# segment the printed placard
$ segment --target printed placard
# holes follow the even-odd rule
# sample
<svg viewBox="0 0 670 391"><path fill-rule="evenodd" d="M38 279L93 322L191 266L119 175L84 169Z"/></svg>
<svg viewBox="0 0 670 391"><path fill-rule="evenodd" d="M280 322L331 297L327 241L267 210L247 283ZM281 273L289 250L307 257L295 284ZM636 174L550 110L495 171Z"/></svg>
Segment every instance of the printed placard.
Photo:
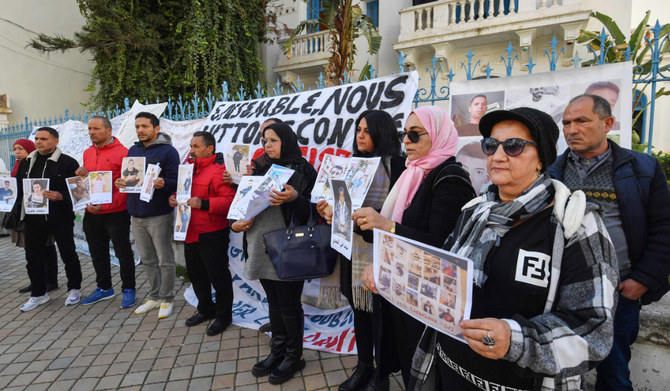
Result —
<svg viewBox="0 0 670 391"><path fill-rule="evenodd" d="M227 218L233 220L238 220L243 219L248 205L248 199L244 198L253 188L263 180L263 177L259 176L243 176L240 181L234 198L231 204ZM243 199L247 203L242 203Z"/></svg>
<svg viewBox="0 0 670 391"><path fill-rule="evenodd" d="M191 197L191 192L194 164L184 164L178 166L178 179L177 186L176 199L178 203L184 203L188 201Z"/></svg>
<svg viewBox="0 0 670 391"><path fill-rule="evenodd" d="M189 224L191 217L191 207L185 204L179 204L175 209L175 214L174 235L173 237L175 241L184 241L186 237Z"/></svg>
<svg viewBox="0 0 670 391"><path fill-rule="evenodd" d="M374 178L378 166L381 159L381 157L369 158L351 157L344 177L352 202L352 206L354 210L358 209L362 206L370 186Z"/></svg>
<svg viewBox="0 0 670 391"><path fill-rule="evenodd" d="M90 198L89 175L82 177L78 176L67 178L66 179L69 194L72 201L73 207L73 211L83 210L90 202Z"/></svg>
<svg viewBox="0 0 670 391"><path fill-rule="evenodd" d="M248 220L260 213L272 203L270 196L273 190L281 191L282 186L288 181L295 171L288 168L273 164L266 174L261 177L244 176L241 181L227 217L234 220Z"/></svg>
<svg viewBox="0 0 670 391"><path fill-rule="evenodd" d="M43 194L44 191L49 189L50 180L48 178L30 179L23 179L23 199L25 210L25 214L30 214L45 215L49 213L49 201Z"/></svg>
<svg viewBox="0 0 670 391"><path fill-rule="evenodd" d="M331 247L347 258L351 258L353 235L353 222L351 218L352 212L352 200L344 180L331 180L330 185L334 192L335 200L333 206L333 212L331 228Z"/></svg>
<svg viewBox="0 0 670 391"><path fill-rule="evenodd" d="M122 159L121 178L125 180L126 187L121 189L120 192L129 193L140 193L144 183L145 161L145 157L126 157Z"/></svg>
<svg viewBox="0 0 670 391"><path fill-rule="evenodd" d="M239 185L241 178L247 173L247 167L251 162L251 146L247 144L237 144L231 143L225 145L224 156L224 160L227 172L230 174L233 182Z"/></svg>
<svg viewBox="0 0 670 391"><path fill-rule="evenodd" d="M90 203L94 205L112 203L112 171L93 171L89 173Z"/></svg>
<svg viewBox="0 0 670 391"><path fill-rule="evenodd" d="M154 182L158 177L161 171L160 166L155 164L150 164L147 166L145 178L140 195L139 199L146 202L150 202L153 196L154 190Z"/></svg>
<svg viewBox="0 0 670 391"><path fill-rule="evenodd" d="M376 287L382 296L395 306L425 324L460 341L465 342L459 324L461 320L470 318L472 299L472 261L447 251L374 228L374 275Z"/></svg>
<svg viewBox="0 0 670 391"><path fill-rule="evenodd" d="M15 204L17 193L17 185L16 178L10 177L0 177L0 212L10 212Z"/></svg>
<svg viewBox="0 0 670 391"><path fill-rule="evenodd" d="M279 165L273 164L270 168L267 173L279 187L282 191L284 186L288 181L295 171L292 169L284 167Z"/></svg>
<svg viewBox="0 0 670 391"><path fill-rule="evenodd" d="M334 202L333 193L330 187L330 180L344 179L344 173L349 163L349 158L340 156L330 155L324 155L315 183L311 193L311 203L317 203L323 200L327 201L331 206Z"/></svg>

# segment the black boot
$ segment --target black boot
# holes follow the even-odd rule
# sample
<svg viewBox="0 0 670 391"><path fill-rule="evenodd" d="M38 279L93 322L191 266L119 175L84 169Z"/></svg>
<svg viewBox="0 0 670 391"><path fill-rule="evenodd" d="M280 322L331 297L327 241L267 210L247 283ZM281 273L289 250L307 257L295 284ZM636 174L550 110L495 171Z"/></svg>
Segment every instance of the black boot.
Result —
<svg viewBox="0 0 670 391"><path fill-rule="evenodd" d="M271 326L270 322L269 322L260 326L259 331L260 332L266 333L271 331Z"/></svg>
<svg viewBox="0 0 670 391"><path fill-rule="evenodd" d="M303 339L304 331L304 318L301 312L299 315L283 315L284 326L287 332L286 350L284 359L278 367L271 372L268 380L270 384L281 384L291 379L296 373L304 368L306 364L302 356ZM275 323L271 319L271 324Z"/></svg>
<svg viewBox="0 0 670 391"><path fill-rule="evenodd" d="M367 386L374 373L374 368L373 364L367 364L359 362L355 368L351 376L339 386L339 391L356 391L361 390Z"/></svg>
<svg viewBox="0 0 670 391"><path fill-rule="evenodd" d="M32 285L30 284L26 286L19 289L18 292L21 293L26 293L31 292L32 288Z"/></svg>
<svg viewBox="0 0 670 391"><path fill-rule="evenodd" d="M377 372L376 371L363 391L389 391L390 387L389 381L389 377L387 376L380 380Z"/></svg>
<svg viewBox="0 0 670 391"><path fill-rule="evenodd" d="M269 314L271 319L272 332L272 336L270 340L271 352L265 359L260 361L253 366L252 370L252 374L257 377L266 376L271 373L274 369L278 367L283 360L285 355L286 341L286 332L282 320L280 311L276 310L269 310Z"/></svg>

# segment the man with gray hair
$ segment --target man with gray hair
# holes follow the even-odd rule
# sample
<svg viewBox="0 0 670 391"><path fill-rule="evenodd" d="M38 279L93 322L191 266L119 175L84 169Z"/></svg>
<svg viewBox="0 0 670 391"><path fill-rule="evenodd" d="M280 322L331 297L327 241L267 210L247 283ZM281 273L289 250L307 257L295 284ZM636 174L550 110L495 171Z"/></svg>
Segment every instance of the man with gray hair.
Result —
<svg viewBox="0 0 670 391"><path fill-rule="evenodd" d="M631 356L631 346L638 335L640 306L658 300L669 290L668 277L670 273L670 190L665 176L658 161L653 157L623 148L606 138L614 121L609 102L600 96L584 94L573 98L563 113L563 130L569 149L559 157L549 169L550 176L562 181L572 190L583 190L592 201L600 205L603 211L603 219L616 251L620 276L618 303L614 317L614 342L609 356L597 366L596 390L633 390L628 366Z"/></svg>

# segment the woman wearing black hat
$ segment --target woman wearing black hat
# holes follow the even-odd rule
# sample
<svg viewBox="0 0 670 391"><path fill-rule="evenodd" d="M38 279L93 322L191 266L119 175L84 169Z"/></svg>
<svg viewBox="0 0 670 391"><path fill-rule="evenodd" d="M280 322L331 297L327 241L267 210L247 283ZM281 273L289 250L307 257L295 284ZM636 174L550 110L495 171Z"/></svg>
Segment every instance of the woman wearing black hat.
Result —
<svg viewBox="0 0 670 391"><path fill-rule="evenodd" d="M286 226L293 216L298 224L306 224L310 214L310 194L317 175L313 166L303 158L295 134L288 124L274 122L263 130L261 140L266 153L254 164L253 175L263 175L275 164L295 170L282 192L273 191L271 195L273 204L250 221L238 220L231 225L233 231L244 232L245 254L246 258L244 272L248 279L259 279L266 293L272 334L270 355L253 366L252 374L258 377L270 375L268 381L272 384L281 384L292 378L296 372L306 367L302 354L304 319L301 298L304 281L284 281L280 280L264 248L263 234Z"/></svg>
<svg viewBox="0 0 670 391"><path fill-rule="evenodd" d="M483 136L482 149L487 156L487 167L492 183L486 193L467 204L444 248L471 259L474 265L472 319L459 322L466 344L427 328L414 357L410 389L419 390L540 389L581 389L585 387L581 376L607 355L612 343L612 325L617 279L615 252L600 217L581 191L571 194L562 183L551 180L545 171L556 157L557 126L549 115L534 109L520 108L509 111L495 111L483 117L479 126Z"/></svg>

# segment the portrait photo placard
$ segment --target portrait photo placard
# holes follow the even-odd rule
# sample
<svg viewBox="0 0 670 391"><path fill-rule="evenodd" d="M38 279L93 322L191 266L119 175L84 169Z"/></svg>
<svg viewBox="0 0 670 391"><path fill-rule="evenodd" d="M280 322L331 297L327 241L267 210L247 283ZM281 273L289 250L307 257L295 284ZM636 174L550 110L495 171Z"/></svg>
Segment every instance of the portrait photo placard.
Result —
<svg viewBox="0 0 670 391"><path fill-rule="evenodd" d="M10 177L0 177L0 212L10 212L15 204L17 193L17 183L16 178Z"/></svg>
<svg viewBox="0 0 670 391"><path fill-rule="evenodd" d="M144 182L145 162L145 157L126 157L122 159L121 178L125 180L126 184L125 188L120 189L120 192L129 193L141 193L141 188Z"/></svg>
<svg viewBox="0 0 670 391"><path fill-rule="evenodd" d="M330 185L333 190L334 194L333 212L331 228L331 247L347 258L351 258L353 235L353 222L351 218L353 212L352 205L352 201L345 180L331 180Z"/></svg>
<svg viewBox="0 0 670 391"><path fill-rule="evenodd" d="M44 196L43 192L48 189L50 180L46 178L31 179L25 178L23 181L23 200L26 214L45 215L49 213L49 200Z"/></svg>
<svg viewBox="0 0 670 391"><path fill-rule="evenodd" d="M224 159L226 170L231 176L234 183L239 184L242 177L247 171L247 167L251 162L251 146L247 144L239 144L231 143L225 145Z"/></svg>
<svg viewBox="0 0 670 391"><path fill-rule="evenodd" d="M69 194L72 201L73 207L73 211L83 210L90 202L89 175L82 177L78 176L67 178L66 179Z"/></svg>
<svg viewBox="0 0 670 391"><path fill-rule="evenodd" d="M142 186L140 195L139 199L146 202L150 202L153 196L154 190L154 182L158 177L161 171L160 166L155 164L149 164L147 167L144 180L144 184Z"/></svg>
<svg viewBox="0 0 670 391"><path fill-rule="evenodd" d="M93 205L105 204L112 203L112 171L93 171L89 173L90 203Z"/></svg>
<svg viewBox="0 0 670 391"><path fill-rule="evenodd" d="M191 192L194 164L184 164L178 166L178 177L177 186L176 199L178 203L184 203L191 198Z"/></svg>
<svg viewBox="0 0 670 391"><path fill-rule="evenodd" d="M173 237L175 241L184 241L186 237L187 232L189 223L191 218L191 207L183 203L178 205L175 209L175 214L174 235Z"/></svg>

